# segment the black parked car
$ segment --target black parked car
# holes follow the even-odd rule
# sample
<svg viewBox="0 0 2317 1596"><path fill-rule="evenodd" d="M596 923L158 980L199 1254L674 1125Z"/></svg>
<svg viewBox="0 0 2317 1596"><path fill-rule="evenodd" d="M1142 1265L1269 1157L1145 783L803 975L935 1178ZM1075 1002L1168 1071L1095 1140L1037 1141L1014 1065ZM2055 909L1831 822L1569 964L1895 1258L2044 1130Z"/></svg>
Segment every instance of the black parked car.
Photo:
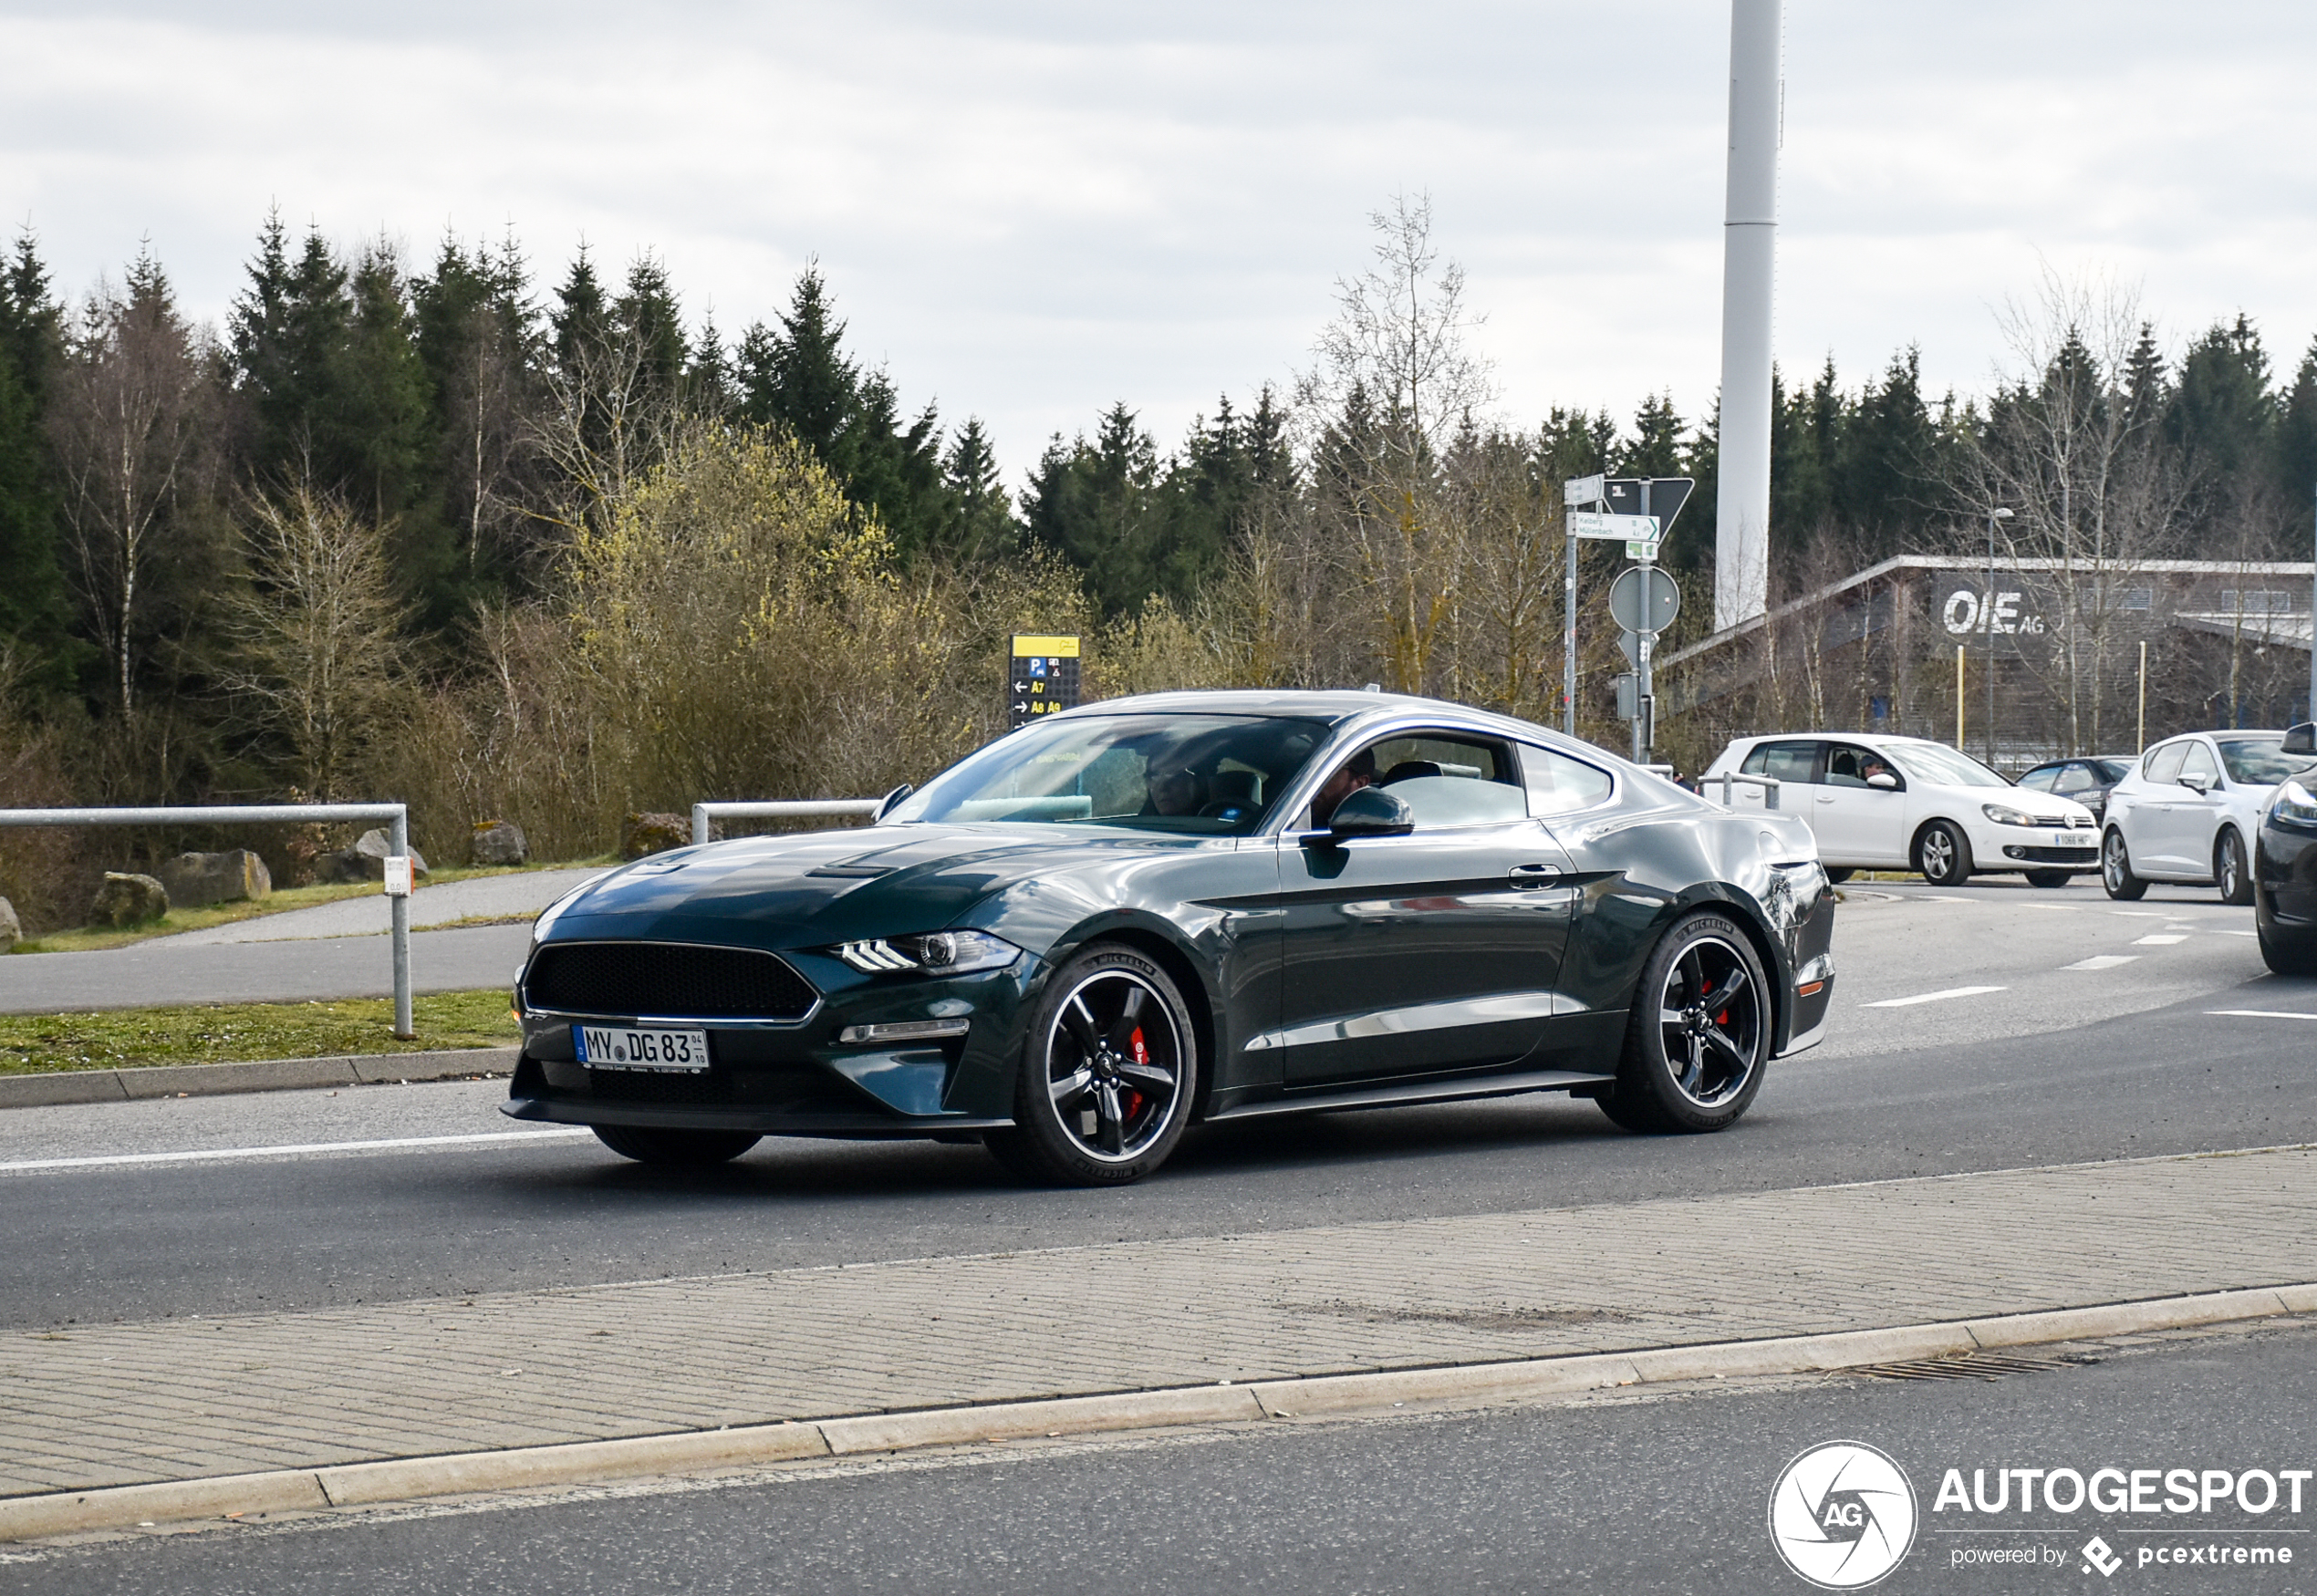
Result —
<svg viewBox="0 0 2317 1596"><path fill-rule="evenodd" d="M2281 975L2317 976L2317 781L2306 772L2278 784L2260 821L2253 871L2255 919L2260 951L2270 970ZM2317 724L2304 723L2288 730L2281 751L2287 754L2317 755Z"/></svg>
<svg viewBox="0 0 2317 1596"><path fill-rule="evenodd" d="M2137 756L2101 756L2052 761L2032 768L2017 778L2017 785L2065 798L2089 808L2096 820L2104 817L2109 792L2137 764Z"/></svg>
<svg viewBox="0 0 2317 1596"><path fill-rule="evenodd" d="M1816 1042L1831 1000L1833 905L1809 831L1795 817L1732 814L1611 755L1530 723L1424 700L1361 693L1180 693L1102 702L1045 719L986 746L918 792L896 793L869 828L732 841L651 856L583 886L543 913L516 992L525 1042L507 1114L590 1125L615 1152L651 1163L698 1164L734 1157L764 1135L981 1139L1007 1165L1033 1179L1097 1184L1134 1180L1159 1166L1191 1122L1553 1090L1590 1097L1631 1129L1703 1132L1733 1124L1758 1093L1768 1061Z"/></svg>

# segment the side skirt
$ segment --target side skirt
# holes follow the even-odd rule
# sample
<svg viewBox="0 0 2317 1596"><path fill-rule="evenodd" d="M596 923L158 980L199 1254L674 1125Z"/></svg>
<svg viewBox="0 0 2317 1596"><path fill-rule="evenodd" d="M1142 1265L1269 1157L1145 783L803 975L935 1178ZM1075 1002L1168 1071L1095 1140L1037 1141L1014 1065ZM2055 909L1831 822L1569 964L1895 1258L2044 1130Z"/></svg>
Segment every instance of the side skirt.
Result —
<svg viewBox="0 0 2317 1596"><path fill-rule="evenodd" d="M1207 1123L1308 1112L1470 1100L1543 1091L1563 1091L1613 1083L1614 1073L1563 1070L1536 1070L1500 1074L1308 1092L1239 1104L1209 1114Z"/></svg>

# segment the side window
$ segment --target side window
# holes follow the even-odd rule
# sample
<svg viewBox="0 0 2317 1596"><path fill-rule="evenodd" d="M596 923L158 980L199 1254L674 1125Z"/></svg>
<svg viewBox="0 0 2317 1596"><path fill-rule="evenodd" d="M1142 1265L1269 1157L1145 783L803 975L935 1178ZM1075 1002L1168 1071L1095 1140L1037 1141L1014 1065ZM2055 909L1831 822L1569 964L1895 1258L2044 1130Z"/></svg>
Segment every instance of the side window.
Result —
<svg viewBox="0 0 2317 1596"><path fill-rule="evenodd" d="M2055 790L2055 778L2064 775L2065 772L2056 769L2047 768L2030 772L2020 778L2017 784L2021 788L2048 793Z"/></svg>
<svg viewBox="0 0 2317 1596"><path fill-rule="evenodd" d="M2204 743L2192 740L2185 744L2186 754L2176 778L2200 777L2209 784L2218 782L2218 771L2211 751Z"/></svg>
<svg viewBox="0 0 2317 1596"><path fill-rule="evenodd" d="M1608 798L1612 789L1612 778L1605 772L1568 755L1524 743L1518 751L1526 782L1529 813L1539 817L1565 814L1592 806Z"/></svg>
<svg viewBox="0 0 2317 1596"><path fill-rule="evenodd" d="M1760 745L1751 752L1741 768L1743 773L1767 775L1782 782L1808 784L1814 782L1819 745L1813 741L1783 741Z"/></svg>
<svg viewBox="0 0 2317 1596"><path fill-rule="evenodd" d="M2143 769L2146 778L2152 782L2162 784L2173 782L2180 772L2183 760L2189 745L2184 741L2164 745L2152 751L2146 759Z"/></svg>
<svg viewBox="0 0 2317 1596"><path fill-rule="evenodd" d="M1525 818L1529 810L1522 780L1508 745L1447 736L1419 734L1386 739L1365 751L1374 758L1374 784L1387 789L1408 804L1419 829L1504 823Z"/></svg>
<svg viewBox="0 0 2317 1596"><path fill-rule="evenodd" d="M2068 765L2060 772L2058 781L2049 790L2061 794L2087 792L2098 784L2093 771L2081 763Z"/></svg>

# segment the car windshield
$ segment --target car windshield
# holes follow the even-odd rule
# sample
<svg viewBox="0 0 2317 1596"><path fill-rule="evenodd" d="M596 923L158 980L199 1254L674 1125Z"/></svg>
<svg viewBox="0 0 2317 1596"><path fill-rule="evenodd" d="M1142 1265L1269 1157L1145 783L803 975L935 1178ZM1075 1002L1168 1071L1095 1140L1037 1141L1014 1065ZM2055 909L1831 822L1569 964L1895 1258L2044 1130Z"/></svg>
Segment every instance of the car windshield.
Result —
<svg viewBox="0 0 2317 1596"><path fill-rule="evenodd" d="M2281 739L2216 739L2229 780L2249 785L2274 785L2317 764L2317 756L2284 753Z"/></svg>
<svg viewBox="0 0 2317 1596"><path fill-rule="evenodd" d="M1034 724L985 747L902 803L888 818L894 822L1093 824L1201 834L1248 834L1257 828L1331 730L1323 721L1279 717L1181 714L1075 716Z"/></svg>
<svg viewBox="0 0 2317 1596"><path fill-rule="evenodd" d="M2008 787L2011 785L2005 778L1969 756L1938 744L1925 742L1899 745L1896 757L1901 767L1919 779L1938 784L1970 787Z"/></svg>
<svg viewBox="0 0 2317 1596"><path fill-rule="evenodd" d="M2094 760L2088 762L2103 782L2111 785L2120 782L2129 773L2131 763L2127 762L2110 760Z"/></svg>

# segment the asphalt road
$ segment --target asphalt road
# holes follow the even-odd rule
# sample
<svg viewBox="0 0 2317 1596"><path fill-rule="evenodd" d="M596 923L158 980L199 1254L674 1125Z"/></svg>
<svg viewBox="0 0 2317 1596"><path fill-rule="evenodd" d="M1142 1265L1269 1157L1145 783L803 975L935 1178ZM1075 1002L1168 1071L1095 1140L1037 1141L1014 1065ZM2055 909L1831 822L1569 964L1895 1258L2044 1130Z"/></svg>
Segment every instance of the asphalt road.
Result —
<svg viewBox="0 0 2317 1596"><path fill-rule="evenodd" d="M1842 994L1826 1046L1773 1067L1756 1107L1732 1133L1704 1138L1636 1138L1615 1130L1591 1104L1549 1096L1218 1127L1195 1133L1158 1179L1117 1192L1026 1190L1008 1183L979 1147L771 1139L730 1168L695 1176L651 1172L615 1157L587 1136L527 1131L494 1114L503 1086L457 1083L0 1113L0 1192L13 1244L0 1253L0 1327L250 1311L1163 1236L1236 1234L1346 1220L1491 1212L2317 1140L2317 1020L2210 1015L2224 1008L2317 1016L2317 983L2267 977L2248 938L2249 914L2186 892L2143 921L2112 915L2095 891L1988 893L1959 904L1895 886L1844 910ZM2084 972L2062 968L2114 943L2135 961ZM2000 989L1891 1009L1871 1004L1961 986ZM377 1140L423 1144L332 1151L265 1151ZM10 1169L80 1157L146 1161Z"/></svg>
<svg viewBox="0 0 2317 1596"><path fill-rule="evenodd" d="M2099 1361L1987 1382L1889 1383L1846 1376L1745 1383L1555 1405L1011 1446L763 1474L711 1487L667 1482L130 1539L0 1560L0 1589L66 1596L163 1590L187 1596L306 1592L1806 1592L1776 1559L1767 1518L1773 1483L1796 1455L1838 1438L1869 1443L1900 1463L1916 1494L1918 1526L1910 1551L1876 1591L2306 1591L2317 1586L2317 1491L2255 1516L2223 1501L2188 1515L1931 1512L1946 1469L2076 1468L2307 1469L2317 1416L2317 1328L2295 1325L2084 1349ZM2291 1549L2291 1565L2142 1567L2141 1552L2187 1547ZM2080 1560L2094 1533L2125 1561L2110 1578L2094 1575ZM2034 1552L2036 1567L1957 1563L1998 1550Z"/></svg>
<svg viewBox="0 0 2317 1596"><path fill-rule="evenodd" d="M388 996L392 989L390 941L381 934L323 938L175 947L171 938L101 951L0 957L0 1013L42 1013L130 1007L242 1001L295 1001ZM525 923L413 932L410 936L412 990L424 993L510 985L529 948L530 928Z"/></svg>

